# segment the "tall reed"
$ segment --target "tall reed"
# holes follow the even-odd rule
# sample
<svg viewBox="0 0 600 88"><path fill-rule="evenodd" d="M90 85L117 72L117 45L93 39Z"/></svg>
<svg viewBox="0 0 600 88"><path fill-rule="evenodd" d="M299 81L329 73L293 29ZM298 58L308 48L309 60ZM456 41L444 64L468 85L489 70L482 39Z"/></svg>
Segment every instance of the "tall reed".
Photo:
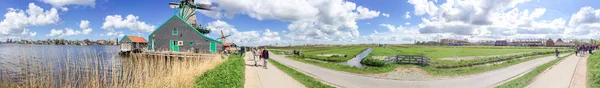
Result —
<svg viewBox="0 0 600 88"><path fill-rule="evenodd" d="M219 64L223 61L220 55L211 54L195 57L188 57L184 58L178 57L171 57L151 56L139 54L133 54L127 57L120 57L113 53L100 52L95 50L85 49L74 51L67 50L62 52L67 55L63 57L52 57L57 53L41 51L34 51L30 49L24 49L19 52L28 54L24 56L14 57L7 57L13 59L19 59L14 63L0 63L3 64L13 64L0 66L0 88L22 87L29 88L107 88L171 88L194 87L194 82L195 78L202 75L203 73ZM81 52L79 53L69 53L71 52Z"/></svg>

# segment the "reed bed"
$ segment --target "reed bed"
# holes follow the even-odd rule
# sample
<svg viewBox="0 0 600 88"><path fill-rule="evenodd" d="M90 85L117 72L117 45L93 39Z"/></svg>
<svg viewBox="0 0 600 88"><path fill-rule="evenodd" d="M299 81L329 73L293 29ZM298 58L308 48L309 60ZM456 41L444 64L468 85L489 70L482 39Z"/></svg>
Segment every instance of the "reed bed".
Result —
<svg viewBox="0 0 600 88"><path fill-rule="evenodd" d="M128 57L120 57L113 53L109 53L97 52L93 50L83 50L83 54L76 54L66 53L67 55L63 57L45 57L48 56L56 56L49 52L42 52L26 50L22 50L22 53L31 53L36 55L29 55L21 57L13 57L19 61L8 65L3 65L0 69L0 88L12 88L16 87L33 88L185 88L194 87L194 81L196 77L200 76L205 72L215 67L223 61L222 57L216 54L211 57L199 57L187 58L167 57L149 56L138 54L133 54Z"/></svg>

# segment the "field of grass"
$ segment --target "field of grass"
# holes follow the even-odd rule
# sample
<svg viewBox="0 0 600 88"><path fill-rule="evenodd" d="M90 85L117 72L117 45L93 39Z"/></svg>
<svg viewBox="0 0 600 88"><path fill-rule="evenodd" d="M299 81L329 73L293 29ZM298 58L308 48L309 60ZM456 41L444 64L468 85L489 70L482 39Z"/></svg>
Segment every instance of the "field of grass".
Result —
<svg viewBox="0 0 600 88"><path fill-rule="evenodd" d="M309 88L335 88L326 84L324 84L312 77L304 74L304 73L299 72L276 61L271 59L268 59L273 65L284 72L290 76L294 79L301 83L305 86Z"/></svg>
<svg viewBox="0 0 600 88"><path fill-rule="evenodd" d="M478 73L492 70L517 64L523 62L543 57L554 55L555 54L548 54L527 56L521 55L524 59L510 59L503 63L493 65L485 66L463 67L448 69L435 68L439 65L460 66L464 64L469 64L489 61L496 59L491 58L468 60L451 61L449 60L440 60L437 58L451 57L474 56L499 55L532 52L552 52L556 48L550 47L507 47L485 46L461 46L457 47L441 46L400 46L378 47L373 47L374 50L363 60L372 60L371 56L384 56L402 53L403 54L423 54L433 59L431 60L434 66L418 66L422 69L428 72L429 74L437 76L451 76L466 75ZM383 73L391 71L400 66L415 66L410 64L403 65L389 64L378 66L368 66L365 68L360 68L334 63L321 62L317 61L304 59L298 56L289 56L287 57L301 62L308 63L326 68L354 73L364 74ZM328 51L333 52L342 51L344 50L322 50L325 49L331 49L331 47L321 48L316 48L313 46L309 46L309 48L295 47L286 49L303 49L313 51ZM344 46L348 48L352 46ZM359 46L362 47L369 47L367 46Z"/></svg>
<svg viewBox="0 0 600 88"><path fill-rule="evenodd" d="M210 70L203 75L197 78L196 81L196 87L199 88L243 88L244 86L244 80L245 63L243 57L245 56L234 55L230 55L228 59L220 65L214 69Z"/></svg>
<svg viewBox="0 0 600 88"><path fill-rule="evenodd" d="M368 66L364 68L360 68L352 66L344 65L345 64L330 63L326 63L312 60L304 59L298 57L292 56L288 56L286 57L297 61L298 61L315 65L335 70L362 74L377 73L381 73L388 72L394 69L398 66L405 66L403 65L387 65L379 67Z"/></svg>
<svg viewBox="0 0 600 88"><path fill-rule="evenodd" d="M533 79L542 72L560 61L565 58L573 54L569 54L569 55L561 57L558 59L553 60L550 62L549 62L537 67L533 70L522 76L505 83L501 85L495 87L498 88L523 88L529 84L530 84Z"/></svg>
<svg viewBox="0 0 600 88"><path fill-rule="evenodd" d="M590 88L600 88L600 54L597 53L599 52L596 52L588 58L588 64L587 62L588 68L588 77L587 75L588 81L587 85L588 84Z"/></svg>
<svg viewBox="0 0 600 88"><path fill-rule="evenodd" d="M298 50L302 51L302 55L306 58L324 61L333 62L344 62L355 57L357 55L363 51L367 49L367 47L363 46L338 46L340 47L332 46L309 46L305 47L285 47L269 48L274 50L276 54L281 54L277 52L286 51ZM326 56L318 56L323 54L338 54L340 55Z"/></svg>

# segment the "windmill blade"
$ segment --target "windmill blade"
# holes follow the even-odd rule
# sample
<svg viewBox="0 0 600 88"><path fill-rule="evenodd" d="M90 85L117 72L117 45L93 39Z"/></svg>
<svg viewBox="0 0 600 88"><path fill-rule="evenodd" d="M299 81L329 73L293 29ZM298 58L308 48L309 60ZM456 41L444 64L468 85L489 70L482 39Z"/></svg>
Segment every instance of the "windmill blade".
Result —
<svg viewBox="0 0 600 88"><path fill-rule="evenodd" d="M213 10L211 5L209 4L195 4L195 8L197 9L206 10L212 11Z"/></svg>
<svg viewBox="0 0 600 88"><path fill-rule="evenodd" d="M169 7L172 8L179 8L179 5L181 4L174 2L169 2Z"/></svg>

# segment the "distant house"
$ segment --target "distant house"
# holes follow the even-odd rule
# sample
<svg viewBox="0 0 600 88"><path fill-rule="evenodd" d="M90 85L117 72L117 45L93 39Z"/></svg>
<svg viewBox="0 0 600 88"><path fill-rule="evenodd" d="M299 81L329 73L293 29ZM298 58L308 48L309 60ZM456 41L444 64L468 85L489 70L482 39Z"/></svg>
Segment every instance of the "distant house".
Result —
<svg viewBox="0 0 600 88"><path fill-rule="evenodd" d="M547 40L546 41L546 46L549 47L553 47L555 45L554 41L550 38Z"/></svg>
<svg viewBox="0 0 600 88"><path fill-rule="evenodd" d="M120 51L123 52L129 52L131 51L135 52L139 52L143 49L147 48L147 42L144 38L136 36L125 36L119 41L120 47Z"/></svg>
<svg viewBox="0 0 600 88"><path fill-rule="evenodd" d="M576 46L574 44L565 42L560 38L559 37L556 41L555 43L554 41L555 45L553 46L563 47L567 47Z"/></svg>
<svg viewBox="0 0 600 88"><path fill-rule="evenodd" d="M234 43L230 43L232 42L228 43L224 43L223 45L223 49L229 51L236 51L237 49L237 45Z"/></svg>
<svg viewBox="0 0 600 88"><path fill-rule="evenodd" d="M103 45L107 42L104 40L97 40L96 44L97 43L99 45Z"/></svg>
<svg viewBox="0 0 600 88"><path fill-rule="evenodd" d="M178 15L174 15L166 21L149 35L148 46L148 50L153 51L160 51L183 52L196 52L211 53L215 53L223 50L217 47L223 47L222 42L209 37L201 33L194 27L188 23L184 20Z"/></svg>
<svg viewBox="0 0 600 88"><path fill-rule="evenodd" d="M509 43L505 40L496 40L494 44L496 46L507 46L508 44Z"/></svg>

